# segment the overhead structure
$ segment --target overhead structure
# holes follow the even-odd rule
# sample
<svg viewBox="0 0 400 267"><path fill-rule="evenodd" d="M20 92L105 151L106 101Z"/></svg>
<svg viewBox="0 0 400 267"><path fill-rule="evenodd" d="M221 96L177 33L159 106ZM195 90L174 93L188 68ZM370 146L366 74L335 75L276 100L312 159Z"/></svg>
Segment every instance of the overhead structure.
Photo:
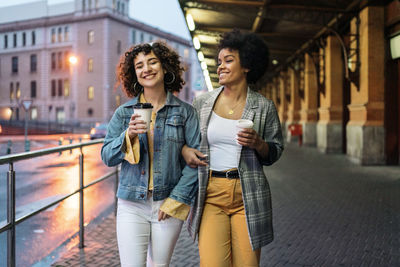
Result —
<svg viewBox="0 0 400 267"><path fill-rule="evenodd" d="M340 32L344 27L348 27L348 21L356 16L358 11L365 5L370 5L374 2L380 4L387 1L381 0L370 1L366 0L307 0L301 1L293 0L178 0L186 19L195 47L198 51L200 61L206 62L202 65L205 75L209 75L208 87L218 87L218 77L216 73L216 65L217 46L220 35L235 28L256 33L266 41L270 49L270 70L267 77L271 78L278 72L294 62L296 58L318 43L319 39L330 32Z"/></svg>

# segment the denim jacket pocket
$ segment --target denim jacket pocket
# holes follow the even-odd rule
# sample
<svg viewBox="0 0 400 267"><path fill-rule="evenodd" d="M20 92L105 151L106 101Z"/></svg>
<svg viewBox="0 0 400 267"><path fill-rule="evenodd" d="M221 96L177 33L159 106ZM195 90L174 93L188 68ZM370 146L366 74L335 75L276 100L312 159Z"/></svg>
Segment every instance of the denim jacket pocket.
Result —
<svg viewBox="0 0 400 267"><path fill-rule="evenodd" d="M179 143L183 143L184 141L184 118L180 115L172 115L166 119L165 128L164 130L166 134L167 138L167 140Z"/></svg>
<svg viewBox="0 0 400 267"><path fill-rule="evenodd" d="M122 118L123 122L123 126L124 130L128 128L131 116L129 115L123 115Z"/></svg>

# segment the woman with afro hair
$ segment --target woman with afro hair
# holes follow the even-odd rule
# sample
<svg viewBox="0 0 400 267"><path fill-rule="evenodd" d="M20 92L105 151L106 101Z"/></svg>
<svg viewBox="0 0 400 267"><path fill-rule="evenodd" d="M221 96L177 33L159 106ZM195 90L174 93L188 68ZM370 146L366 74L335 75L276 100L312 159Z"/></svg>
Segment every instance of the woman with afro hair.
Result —
<svg viewBox="0 0 400 267"><path fill-rule="evenodd" d="M183 223L187 216L196 196L198 186L197 170L185 165L181 152L183 145L198 147L200 137L199 133L198 118L193 107L174 96L172 92L179 92L184 82L181 76L183 69L180 64L179 55L161 42L155 42L150 44L141 44L134 46L123 55L117 68L117 78L127 96L133 98L126 103L118 107L110 121L101 153L102 159L107 166L121 165L117 195L118 200L117 219L117 237L121 266L168 266ZM153 108L149 130L139 114L134 113L133 107L139 103L150 103Z"/></svg>
<svg viewBox="0 0 400 267"><path fill-rule="evenodd" d="M271 242L273 238L271 196L269 185L263 170L263 165L270 165L279 159L283 150L283 141L280 122L273 102L248 87L258 82L267 70L269 58L268 49L263 40L253 33L246 33L236 30L223 34L219 44L217 73L221 87L196 98L193 103L200 117L201 141L199 150L185 146L182 152L187 163L193 167L198 166L199 178L199 188L196 204L192 209L189 218L189 231L193 237L198 236L200 260L200 265L211 267L246 266L259 266L261 247ZM236 126L239 119L251 120L254 127L238 131ZM204 159L209 156L207 164Z"/></svg>

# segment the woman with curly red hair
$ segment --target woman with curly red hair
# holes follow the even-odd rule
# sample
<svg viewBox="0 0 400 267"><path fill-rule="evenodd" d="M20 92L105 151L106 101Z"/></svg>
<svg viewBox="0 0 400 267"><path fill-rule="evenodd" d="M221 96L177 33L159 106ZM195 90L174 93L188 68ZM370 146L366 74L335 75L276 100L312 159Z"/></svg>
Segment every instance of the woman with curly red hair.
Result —
<svg viewBox="0 0 400 267"><path fill-rule="evenodd" d="M196 170L184 164L181 151L183 145L197 147L200 139L197 115L193 107L174 96L172 92L179 92L184 82L181 76L183 71L177 53L160 41L149 44L139 44L128 50L121 59L117 69L118 80L126 94L131 100L117 108L109 124L101 153L102 159L107 166L115 166L121 163L121 170L118 188L117 237L120 257L122 266L146 266L146 261L149 266L168 266L183 223L194 201L198 186ZM133 106L138 103L150 103L153 108L151 117L150 130L138 114L134 113Z"/></svg>

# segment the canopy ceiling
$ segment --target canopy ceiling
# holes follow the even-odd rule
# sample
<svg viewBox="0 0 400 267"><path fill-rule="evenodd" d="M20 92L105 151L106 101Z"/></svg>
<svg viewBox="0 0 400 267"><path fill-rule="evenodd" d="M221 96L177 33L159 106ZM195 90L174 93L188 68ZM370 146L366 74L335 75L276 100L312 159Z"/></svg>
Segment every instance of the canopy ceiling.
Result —
<svg viewBox="0 0 400 267"><path fill-rule="evenodd" d="M381 4L388 1L345 0L227 0L178 0L185 16L190 14L194 21L195 29L191 31L191 35L198 38L201 46L199 50L204 54L204 61L207 65L213 87L218 86L218 78L216 74L216 65L215 58L217 54L217 43L221 34L234 28L254 32L261 36L267 43L270 49L270 70L267 76L271 77L281 69L298 54L325 32L328 27L338 27L341 22L348 20L355 16L362 6L374 4Z"/></svg>

